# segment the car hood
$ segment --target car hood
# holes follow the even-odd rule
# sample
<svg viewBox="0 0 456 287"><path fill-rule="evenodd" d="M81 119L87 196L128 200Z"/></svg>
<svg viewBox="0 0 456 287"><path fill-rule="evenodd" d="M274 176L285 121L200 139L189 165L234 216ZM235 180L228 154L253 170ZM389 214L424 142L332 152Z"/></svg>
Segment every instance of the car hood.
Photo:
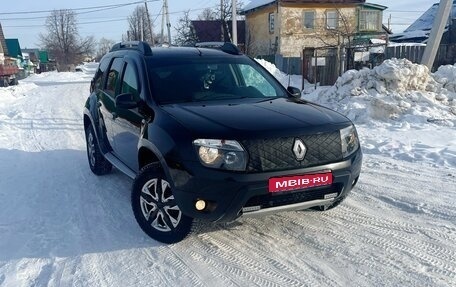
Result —
<svg viewBox="0 0 456 287"><path fill-rule="evenodd" d="M306 101L286 98L278 98L273 100L251 101L254 99L245 99L235 103L231 101L208 102L168 105L161 107L191 132L200 135L205 135L209 137L214 137L222 135L226 138L231 133L236 133L234 138L254 136L259 133L289 134L294 131L298 133L307 133L321 131L333 130L347 124L349 120L340 114L327 108Z"/></svg>

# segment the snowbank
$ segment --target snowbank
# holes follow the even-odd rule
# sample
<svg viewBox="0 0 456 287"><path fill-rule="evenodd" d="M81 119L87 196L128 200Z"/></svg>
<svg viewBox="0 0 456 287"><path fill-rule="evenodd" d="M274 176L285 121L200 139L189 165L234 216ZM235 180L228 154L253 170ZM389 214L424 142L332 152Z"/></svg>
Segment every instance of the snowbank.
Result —
<svg viewBox="0 0 456 287"><path fill-rule="evenodd" d="M37 85L48 85L72 83L86 83L91 81L95 73L99 63L91 62L80 66L82 72L76 72L78 73L70 72L58 72L56 71L40 73L41 74L35 74L21 81L25 83L34 83Z"/></svg>
<svg viewBox="0 0 456 287"><path fill-rule="evenodd" d="M426 66L415 64L405 59L391 59L372 69L364 69L359 71L351 70L342 75L331 88L324 90L318 90L306 98L332 108L344 114L354 121L361 123L374 120L387 121L394 120L411 123L421 123L432 122L443 125L452 126L456 125L456 86L454 82L456 78L456 66L442 66L436 74L431 74Z"/></svg>
<svg viewBox="0 0 456 287"><path fill-rule="evenodd" d="M254 59L270 72L284 87L293 86L299 88L301 88L302 84L302 76L300 75L288 75L279 70L275 65L265 60L261 59Z"/></svg>

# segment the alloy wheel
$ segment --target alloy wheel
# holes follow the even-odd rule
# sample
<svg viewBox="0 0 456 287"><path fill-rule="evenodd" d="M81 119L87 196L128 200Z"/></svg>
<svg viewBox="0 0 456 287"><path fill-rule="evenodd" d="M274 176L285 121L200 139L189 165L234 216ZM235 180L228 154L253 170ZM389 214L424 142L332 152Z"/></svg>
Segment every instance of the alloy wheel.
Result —
<svg viewBox="0 0 456 287"><path fill-rule="evenodd" d="M96 162L96 158L95 154L96 150L95 147L95 143L94 139L93 134L90 130L88 133L87 144L87 148L89 159L91 166L95 166Z"/></svg>
<svg viewBox="0 0 456 287"><path fill-rule="evenodd" d="M141 211L143 216L150 225L155 229L162 232L166 232L173 231L179 223L182 217L182 213L176 203L169 184L167 181L161 178L153 178L145 183L141 189L140 202Z"/></svg>

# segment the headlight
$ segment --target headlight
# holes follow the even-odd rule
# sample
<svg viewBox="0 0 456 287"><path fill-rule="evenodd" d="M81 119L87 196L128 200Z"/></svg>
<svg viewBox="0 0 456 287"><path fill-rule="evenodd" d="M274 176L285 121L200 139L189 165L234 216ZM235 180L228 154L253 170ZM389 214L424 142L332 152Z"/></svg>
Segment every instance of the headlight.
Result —
<svg viewBox="0 0 456 287"><path fill-rule="evenodd" d="M201 139L198 139L193 141L197 153L201 163L207 167L221 169L240 171L244 171L246 169L247 159L246 153L242 146L237 141L231 140L202 139Z"/></svg>
<svg viewBox="0 0 456 287"><path fill-rule="evenodd" d="M348 127L340 130L341 141L342 149L342 154L344 158L348 157L349 156L355 152L359 147L359 142L357 134L355 127L352 125Z"/></svg>

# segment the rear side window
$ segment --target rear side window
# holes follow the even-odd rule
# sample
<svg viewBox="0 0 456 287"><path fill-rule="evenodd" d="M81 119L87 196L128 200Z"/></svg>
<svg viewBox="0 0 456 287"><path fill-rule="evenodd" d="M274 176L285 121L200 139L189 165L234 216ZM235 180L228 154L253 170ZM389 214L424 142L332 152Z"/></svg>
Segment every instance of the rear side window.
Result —
<svg viewBox="0 0 456 287"><path fill-rule="evenodd" d="M122 58L115 58L112 64L108 74L106 86L105 91L112 96L114 96L116 91L117 85L118 87L119 82L120 70L121 72L123 62Z"/></svg>

